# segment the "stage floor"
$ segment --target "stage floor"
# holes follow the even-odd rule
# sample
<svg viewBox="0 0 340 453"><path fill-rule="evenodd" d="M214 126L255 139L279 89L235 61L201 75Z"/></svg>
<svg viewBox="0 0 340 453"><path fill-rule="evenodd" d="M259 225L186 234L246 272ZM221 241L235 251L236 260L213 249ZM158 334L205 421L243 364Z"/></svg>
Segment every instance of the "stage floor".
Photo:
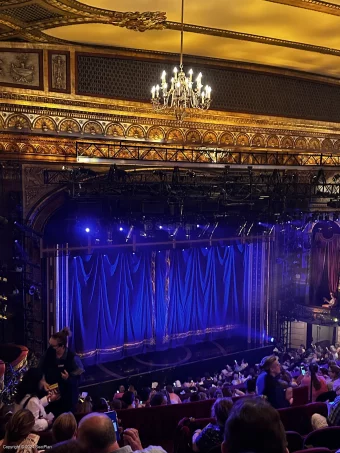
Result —
<svg viewBox="0 0 340 453"><path fill-rule="evenodd" d="M108 388L117 390L119 385L130 383L139 388L143 386L151 386L152 381L172 383L177 379L183 380L191 378L195 379L204 375L206 371L210 372L219 371L227 364L232 365L235 360L240 361L244 358L250 363L258 363L262 357L271 353L273 349L273 345L255 348L247 344L245 339L222 339L156 352L138 355L120 360L87 367L81 386L83 392L89 390L93 395L94 387L100 386L101 390L103 385Z"/></svg>

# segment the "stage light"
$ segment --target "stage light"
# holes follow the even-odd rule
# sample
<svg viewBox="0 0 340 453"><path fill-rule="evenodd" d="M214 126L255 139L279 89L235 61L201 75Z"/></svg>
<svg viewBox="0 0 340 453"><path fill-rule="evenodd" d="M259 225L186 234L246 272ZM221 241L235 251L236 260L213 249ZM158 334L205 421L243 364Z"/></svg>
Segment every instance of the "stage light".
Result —
<svg viewBox="0 0 340 453"><path fill-rule="evenodd" d="M271 337L270 340L271 343L274 343L275 339L274 337Z"/></svg>
<svg viewBox="0 0 340 453"><path fill-rule="evenodd" d="M18 240L17 239L13 242L18 243Z"/></svg>
<svg viewBox="0 0 340 453"><path fill-rule="evenodd" d="M333 320L334 322L338 322L338 318L334 318Z"/></svg>
<svg viewBox="0 0 340 453"><path fill-rule="evenodd" d="M90 232L90 228L86 227L88 228L85 228L85 232L88 233Z"/></svg>
<svg viewBox="0 0 340 453"><path fill-rule="evenodd" d="M160 224L159 229L163 229L163 226L161 225Z"/></svg>
<svg viewBox="0 0 340 453"><path fill-rule="evenodd" d="M119 231L123 231L123 227L121 227L120 226Z"/></svg>
<svg viewBox="0 0 340 453"><path fill-rule="evenodd" d="M200 226L201 225L197 224L197 228L200 228Z"/></svg>

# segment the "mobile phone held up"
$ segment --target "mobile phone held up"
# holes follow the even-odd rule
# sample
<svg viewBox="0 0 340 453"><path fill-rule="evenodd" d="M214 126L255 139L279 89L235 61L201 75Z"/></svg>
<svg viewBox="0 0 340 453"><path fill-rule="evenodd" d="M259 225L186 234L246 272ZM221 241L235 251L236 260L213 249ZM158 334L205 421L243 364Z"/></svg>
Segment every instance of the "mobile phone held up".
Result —
<svg viewBox="0 0 340 453"><path fill-rule="evenodd" d="M120 439L120 436L118 426L118 422L117 415L116 411L111 411L104 413L111 419L116 435L116 439L118 443Z"/></svg>

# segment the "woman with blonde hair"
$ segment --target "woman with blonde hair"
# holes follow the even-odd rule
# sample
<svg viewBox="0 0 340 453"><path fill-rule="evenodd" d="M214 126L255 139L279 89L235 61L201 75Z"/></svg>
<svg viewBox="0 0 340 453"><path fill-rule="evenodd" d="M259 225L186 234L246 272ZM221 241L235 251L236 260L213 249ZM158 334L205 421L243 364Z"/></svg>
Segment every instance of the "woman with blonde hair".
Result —
<svg viewBox="0 0 340 453"><path fill-rule="evenodd" d="M54 423L52 428L52 432L53 438L55 443L57 443L77 438L76 437L77 431L77 423L74 415L70 412L64 413L57 417Z"/></svg>
<svg viewBox="0 0 340 453"><path fill-rule="evenodd" d="M0 443L0 453L11 450L20 453L24 453L28 452L33 453L37 452L36 446L39 440L39 436L31 433L35 423L35 419L32 413L26 409L21 409L13 415L6 425L5 437Z"/></svg>

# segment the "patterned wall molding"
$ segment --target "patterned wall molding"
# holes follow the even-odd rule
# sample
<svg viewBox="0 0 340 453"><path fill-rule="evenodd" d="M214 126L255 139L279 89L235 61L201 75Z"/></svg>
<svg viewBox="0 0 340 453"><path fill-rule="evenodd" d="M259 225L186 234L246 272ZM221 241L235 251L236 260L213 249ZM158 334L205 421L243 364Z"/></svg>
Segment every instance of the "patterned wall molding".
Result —
<svg viewBox="0 0 340 453"><path fill-rule="evenodd" d="M48 53L48 67L49 91L52 92L64 93L69 94L71 89L70 72L70 51L65 51L57 50L53 51L49 50Z"/></svg>
<svg viewBox="0 0 340 453"><path fill-rule="evenodd" d="M340 16L340 5L322 0L323 1L315 0L266 0L266 1L285 5L315 11L321 13L329 14L337 16Z"/></svg>
<svg viewBox="0 0 340 453"><path fill-rule="evenodd" d="M0 48L0 85L21 88L40 90L44 90L43 77L43 50L21 49L12 49Z"/></svg>

